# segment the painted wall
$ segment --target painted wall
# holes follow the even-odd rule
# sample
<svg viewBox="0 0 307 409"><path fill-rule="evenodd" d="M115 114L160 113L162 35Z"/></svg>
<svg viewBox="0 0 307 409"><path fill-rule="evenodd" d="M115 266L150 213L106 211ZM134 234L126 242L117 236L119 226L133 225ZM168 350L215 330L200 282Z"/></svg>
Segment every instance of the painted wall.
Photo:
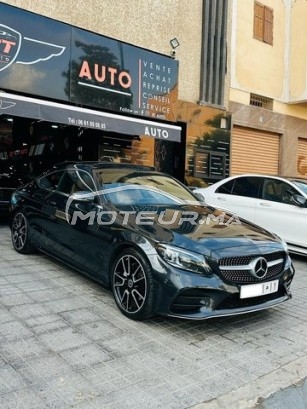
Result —
<svg viewBox="0 0 307 409"><path fill-rule="evenodd" d="M307 101L307 28L306 22L307 12L307 2L303 0L261 0L259 2L274 9L273 36L273 46L253 38L254 0L232 0L231 11L232 15L231 30L231 49L229 61L230 69L230 81L229 100L249 105L250 92L274 99L274 111L307 119L306 105ZM294 102L298 105L288 105Z"/></svg>
<svg viewBox="0 0 307 409"><path fill-rule="evenodd" d="M280 99L283 95L283 80L285 73L284 61L285 51L285 11L283 0L266 0L261 3L274 9L274 23L273 46L253 38L254 0L233 0L232 21L231 62L231 88L239 89L248 93L251 92L269 97L275 99Z"/></svg>
<svg viewBox="0 0 307 409"><path fill-rule="evenodd" d="M229 40L230 48L228 59L230 69L228 73L229 81L229 109L232 115L232 122L239 126L248 127L261 131L267 131L280 134L279 168L280 174L290 176L297 175L306 175L299 166L306 163L307 154L302 147L307 139L307 27L306 23L307 13L307 0L257 0L262 4L272 8L274 13L273 32L273 46L262 42L253 38L254 0L230 0L229 6L232 17L229 23ZM273 110L256 107L250 105L250 93L256 94L273 99Z"/></svg>
<svg viewBox="0 0 307 409"><path fill-rule="evenodd" d="M291 10L291 39L290 62L290 101L296 102L307 101L307 23L306 25L307 17L307 2L304 0L298 0L293 3ZM305 105L306 110L307 105Z"/></svg>

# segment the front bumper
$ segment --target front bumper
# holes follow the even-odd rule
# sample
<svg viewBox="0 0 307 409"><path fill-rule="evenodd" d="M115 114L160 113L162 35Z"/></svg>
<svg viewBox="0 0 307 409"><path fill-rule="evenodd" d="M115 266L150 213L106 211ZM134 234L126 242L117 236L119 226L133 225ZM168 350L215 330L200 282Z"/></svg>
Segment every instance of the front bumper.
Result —
<svg viewBox="0 0 307 409"><path fill-rule="evenodd" d="M159 271L157 308L157 314L196 320L235 315L252 312L269 308L279 304L291 298L290 286L295 273L294 267L289 259L281 273L273 279L278 281L278 289L276 292L251 298L240 298L240 289L243 284L233 284L224 282L217 274L207 277L173 268L160 261L166 271L161 282L161 268ZM271 279L261 281L263 283L271 281Z"/></svg>

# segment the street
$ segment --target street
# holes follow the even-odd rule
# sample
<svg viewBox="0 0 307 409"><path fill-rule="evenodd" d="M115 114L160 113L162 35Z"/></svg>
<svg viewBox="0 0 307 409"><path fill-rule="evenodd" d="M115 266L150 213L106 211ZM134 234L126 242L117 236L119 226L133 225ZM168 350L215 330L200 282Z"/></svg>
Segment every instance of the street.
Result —
<svg viewBox="0 0 307 409"><path fill-rule="evenodd" d="M9 229L3 221L0 227L0 409L24 408L129 409L181 409L185 408L210 409L226 408L230 409L269 408L267 398L275 392L293 385L302 385L307 375L307 325L306 302L307 280L307 258L292 256L296 272L292 287L293 299L272 309L239 316L201 321L193 321L159 317L145 322L135 322L124 317L117 308L110 291L46 256L38 254L24 256L16 253L12 248Z"/></svg>

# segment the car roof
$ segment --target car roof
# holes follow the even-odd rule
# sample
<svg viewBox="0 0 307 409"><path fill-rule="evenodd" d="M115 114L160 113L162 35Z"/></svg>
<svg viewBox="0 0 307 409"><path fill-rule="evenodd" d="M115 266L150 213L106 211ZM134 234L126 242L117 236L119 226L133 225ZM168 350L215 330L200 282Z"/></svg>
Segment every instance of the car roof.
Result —
<svg viewBox="0 0 307 409"><path fill-rule="evenodd" d="M75 169L85 169L89 167L93 169L108 168L119 168L121 169L126 168L130 168L136 170L141 170L156 171L155 167L151 166L140 165L126 164L118 163L103 161L67 161L61 162L53 165L52 170L57 170L68 169L72 167Z"/></svg>
<svg viewBox="0 0 307 409"><path fill-rule="evenodd" d="M289 176L275 175L264 174L256 173L246 173L244 174L234 175L227 178L223 179L224 181L228 179L234 179L240 177L260 177L273 178L283 180L288 180L293 182L295 181L299 182L303 182L307 183L307 178L305 178L297 176L293 177Z"/></svg>

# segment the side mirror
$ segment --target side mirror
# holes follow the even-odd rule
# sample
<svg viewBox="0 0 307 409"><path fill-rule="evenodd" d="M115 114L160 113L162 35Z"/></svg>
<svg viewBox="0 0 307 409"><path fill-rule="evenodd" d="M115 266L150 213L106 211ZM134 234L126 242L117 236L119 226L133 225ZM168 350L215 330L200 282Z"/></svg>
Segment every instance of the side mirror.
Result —
<svg viewBox="0 0 307 409"><path fill-rule="evenodd" d="M307 205L307 200L304 196L300 195L293 195L292 198L292 200L294 204L299 206L302 207L306 207Z"/></svg>
<svg viewBox="0 0 307 409"><path fill-rule="evenodd" d="M70 218L71 216L70 223L77 229L86 229L92 219L92 217L95 213L91 214L92 212L94 200L96 196L94 192L88 191L78 191L71 194L68 199L66 205L65 214L70 213ZM76 214L78 213L74 213L75 211L80 212L84 215L82 216Z"/></svg>
<svg viewBox="0 0 307 409"><path fill-rule="evenodd" d="M198 192L194 192L196 191L192 192L201 202L204 202L205 200L204 196L202 194Z"/></svg>
<svg viewBox="0 0 307 409"><path fill-rule="evenodd" d="M93 192L83 191L73 192L69 197L70 201L73 201L85 203L90 203L94 201L95 195Z"/></svg>

